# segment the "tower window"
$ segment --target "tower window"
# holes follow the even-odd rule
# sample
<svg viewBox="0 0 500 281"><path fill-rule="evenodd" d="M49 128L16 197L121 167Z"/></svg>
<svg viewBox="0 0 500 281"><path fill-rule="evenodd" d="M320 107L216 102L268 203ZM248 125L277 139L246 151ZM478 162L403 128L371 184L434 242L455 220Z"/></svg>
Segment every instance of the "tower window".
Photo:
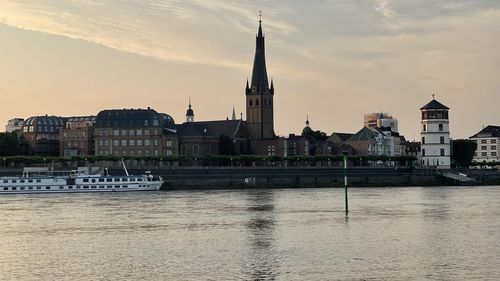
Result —
<svg viewBox="0 0 500 281"><path fill-rule="evenodd" d="M444 144L444 136L441 136L440 139L440 144Z"/></svg>
<svg viewBox="0 0 500 281"><path fill-rule="evenodd" d="M251 99L249 101L249 106L253 106L253 103Z"/></svg>
<svg viewBox="0 0 500 281"><path fill-rule="evenodd" d="M257 98L255 104L257 107L259 104L259 100Z"/></svg>
<svg viewBox="0 0 500 281"><path fill-rule="evenodd" d="M427 131L427 125L425 124L423 124L423 130L424 132Z"/></svg>
<svg viewBox="0 0 500 281"><path fill-rule="evenodd" d="M422 156L425 156L425 149L422 149Z"/></svg>
<svg viewBox="0 0 500 281"><path fill-rule="evenodd" d="M422 144L425 144L425 137L422 137Z"/></svg>
<svg viewBox="0 0 500 281"><path fill-rule="evenodd" d="M441 148L440 151L440 156L445 156L445 149Z"/></svg>
<svg viewBox="0 0 500 281"><path fill-rule="evenodd" d="M443 124L439 124L439 131L443 131Z"/></svg>

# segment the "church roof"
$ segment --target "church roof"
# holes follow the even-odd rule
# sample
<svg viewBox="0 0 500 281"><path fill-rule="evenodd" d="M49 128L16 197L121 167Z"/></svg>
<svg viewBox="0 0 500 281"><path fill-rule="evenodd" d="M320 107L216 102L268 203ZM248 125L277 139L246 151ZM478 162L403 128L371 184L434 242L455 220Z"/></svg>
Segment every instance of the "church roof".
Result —
<svg viewBox="0 0 500 281"><path fill-rule="evenodd" d="M231 137L237 137L235 138L245 137L245 128L246 122L239 120L220 120L216 121L189 122L177 125L177 132L178 136L183 137L218 137L221 135L225 135Z"/></svg>
<svg viewBox="0 0 500 281"><path fill-rule="evenodd" d="M98 113L95 126L97 128L129 128L152 127L168 127L175 124L173 119L170 115L156 112L155 110L149 108L147 109L120 109L104 110Z"/></svg>
<svg viewBox="0 0 500 281"><path fill-rule="evenodd" d="M424 106L420 108L420 110L437 109L441 109L448 110L449 108L444 105L436 100L434 99L428 103Z"/></svg>

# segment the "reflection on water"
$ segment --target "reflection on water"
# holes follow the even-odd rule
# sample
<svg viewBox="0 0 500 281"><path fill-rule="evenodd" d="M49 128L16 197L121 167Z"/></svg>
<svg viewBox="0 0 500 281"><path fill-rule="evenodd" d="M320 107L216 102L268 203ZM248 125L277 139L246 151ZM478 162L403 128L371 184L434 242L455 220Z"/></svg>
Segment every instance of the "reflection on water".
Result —
<svg viewBox="0 0 500 281"><path fill-rule="evenodd" d="M13 195L0 197L0 280L292 280L500 280L498 261L500 254L500 187L371 188L351 189L349 195L350 204L349 221L345 219L343 189L314 189L146 192L140 193Z"/></svg>
<svg viewBox="0 0 500 281"><path fill-rule="evenodd" d="M275 220L273 190L260 190L248 193L248 201L249 207L247 208L248 212L249 220L246 226L248 230L249 249L248 249L250 272L250 280L260 281L275 280L278 273L278 259L275 247L274 226Z"/></svg>

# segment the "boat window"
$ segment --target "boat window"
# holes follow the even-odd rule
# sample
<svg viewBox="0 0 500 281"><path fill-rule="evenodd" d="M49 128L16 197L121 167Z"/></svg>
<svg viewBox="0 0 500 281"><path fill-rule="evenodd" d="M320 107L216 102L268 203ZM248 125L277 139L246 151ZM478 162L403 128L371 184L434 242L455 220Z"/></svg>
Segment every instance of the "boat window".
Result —
<svg viewBox="0 0 500 281"><path fill-rule="evenodd" d="M49 190L52 188L50 186L46 186L46 189Z"/></svg>
<svg viewBox="0 0 500 281"><path fill-rule="evenodd" d="M25 187L20 187L20 190L25 190Z"/></svg>
<svg viewBox="0 0 500 281"><path fill-rule="evenodd" d="M112 185L109 185L105 187L108 188L108 189L114 187Z"/></svg>
<svg viewBox="0 0 500 281"><path fill-rule="evenodd" d="M89 182L89 179L83 179L83 182Z"/></svg>
<svg viewBox="0 0 500 281"><path fill-rule="evenodd" d="M36 189L39 190L41 189L41 186L37 186Z"/></svg>
<svg viewBox="0 0 500 281"><path fill-rule="evenodd" d="M115 188L120 188L120 185L115 185Z"/></svg>
<svg viewBox="0 0 500 281"><path fill-rule="evenodd" d="M37 179L36 182L39 183L42 181L39 179Z"/></svg>
<svg viewBox="0 0 500 281"><path fill-rule="evenodd" d="M76 189L80 189L81 187L80 186L76 186Z"/></svg>
<svg viewBox="0 0 500 281"><path fill-rule="evenodd" d="M102 182L104 182L104 180L105 179L101 178L97 181Z"/></svg>
<svg viewBox="0 0 500 281"><path fill-rule="evenodd" d="M33 190L33 187L31 186L27 188L30 190Z"/></svg>
<svg viewBox="0 0 500 281"><path fill-rule="evenodd" d="M12 190L17 190L17 187L12 187Z"/></svg>
<svg viewBox="0 0 500 281"><path fill-rule="evenodd" d="M106 186L101 186L103 185L99 186L100 189L104 189L105 187Z"/></svg>
<svg viewBox="0 0 500 281"><path fill-rule="evenodd" d="M143 180L143 178L138 178L138 181L142 182Z"/></svg>
<svg viewBox="0 0 500 281"><path fill-rule="evenodd" d="M83 186L84 189L88 189L90 187L88 186Z"/></svg>
<svg viewBox="0 0 500 281"><path fill-rule="evenodd" d="M92 189L96 189L98 187L96 186L91 186Z"/></svg>
<svg viewBox="0 0 500 281"><path fill-rule="evenodd" d="M118 178L114 178L114 182L119 182L121 180Z"/></svg>
<svg viewBox="0 0 500 281"><path fill-rule="evenodd" d="M68 186L69 189L73 189L73 186Z"/></svg>
<svg viewBox="0 0 500 281"><path fill-rule="evenodd" d="M107 177L106 182L112 182L112 178L108 178Z"/></svg>
<svg viewBox="0 0 500 281"><path fill-rule="evenodd" d="M25 181L24 180L20 180L20 183L24 183Z"/></svg>
<svg viewBox="0 0 500 281"><path fill-rule="evenodd" d="M126 178L122 178L123 183L124 182L127 182L129 180Z"/></svg>
<svg viewBox="0 0 500 281"><path fill-rule="evenodd" d="M4 180L3 183L8 183L8 180Z"/></svg>
<svg viewBox="0 0 500 281"><path fill-rule="evenodd" d="M3 190L8 190L8 187L4 187Z"/></svg>
<svg viewBox="0 0 500 281"><path fill-rule="evenodd" d="M16 183L17 181L16 180L12 180L12 183Z"/></svg>
<svg viewBox="0 0 500 281"><path fill-rule="evenodd" d="M128 188L128 185L123 185L123 188Z"/></svg>
<svg viewBox="0 0 500 281"><path fill-rule="evenodd" d="M60 186L59 188L60 190L65 188L63 187L65 186Z"/></svg>
<svg viewBox="0 0 500 281"><path fill-rule="evenodd" d="M93 184L94 183L97 181L94 179L91 180Z"/></svg>
<svg viewBox="0 0 500 281"><path fill-rule="evenodd" d="M28 183L32 183L34 181L30 179L29 181L28 179Z"/></svg>

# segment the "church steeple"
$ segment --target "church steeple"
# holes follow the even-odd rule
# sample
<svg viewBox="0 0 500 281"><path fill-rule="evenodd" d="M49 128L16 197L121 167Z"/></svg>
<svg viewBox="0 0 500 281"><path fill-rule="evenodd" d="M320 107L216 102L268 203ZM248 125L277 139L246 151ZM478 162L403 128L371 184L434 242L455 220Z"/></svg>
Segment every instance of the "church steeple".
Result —
<svg viewBox="0 0 500 281"><path fill-rule="evenodd" d="M233 104L232 116L232 120L236 120L235 108Z"/></svg>
<svg viewBox="0 0 500 281"><path fill-rule="evenodd" d="M250 138L253 140L272 139L276 137L274 133L274 112L273 108L274 104L273 100L274 92L274 85L271 80L271 89L269 85L266 66L265 49L265 40L262 29L262 13L260 12L258 32L256 36L256 47L251 80L250 81L250 86L247 81L245 92L246 98L246 108L247 130Z"/></svg>
<svg viewBox="0 0 500 281"><path fill-rule="evenodd" d="M268 79L266 67L265 54L265 39L262 31L262 27L261 12L260 16L258 33L256 37L256 48L254 61L252 74L251 85L250 85L252 89L256 89L257 91L262 93L269 89Z"/></svg>
<svg viewBox="0 0 500 281"><path fill-rule="evenodd" d="M191 104L191 100L189 97L189 101L188 110L186 112L186 122L194 122L194 110L193 112Z"/></svg>

